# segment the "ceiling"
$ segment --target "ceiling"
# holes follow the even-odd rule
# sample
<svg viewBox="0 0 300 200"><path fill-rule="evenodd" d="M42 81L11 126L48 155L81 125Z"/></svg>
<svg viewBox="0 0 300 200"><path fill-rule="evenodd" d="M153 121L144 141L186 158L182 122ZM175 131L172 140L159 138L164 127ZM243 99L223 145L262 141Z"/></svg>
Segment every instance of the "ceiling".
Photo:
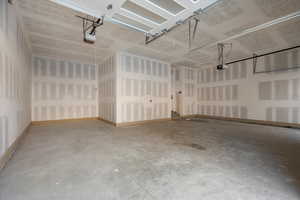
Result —
<svg viewBox="0 0 300 200"><path fill-rule="evenodd" d="M105 16L105 20L110 22L124 24L134 27L135 29L145 33L150 33L154 34L164 29L168 29L174 25L179 20L187 18L197 11L206 9L207 8L218 2L218 0L148 0L116 0L112 1L106 0L102 1L92 0L87 1L81 0L50 0L59 4L73 9L80 12L83 12L92 16L98 17ZM110 9L108 9L108 5L112 5Z"/></svg>
<svg viewBox="0 0 300 200"><path fill-rule="evenodd" d="M97 39L96 44L92 45L83 42L82 29L82 21L74 15L84 16L84 14L48 0L20 0L15 3L22 16L22 22L28 37L34 55L51 56L56 58L80 60L84 62L101 62L116 51L126 51L144 56L148 56L170 62L176 65L185 65L197 67L215 63L217 55L216 43L239 33L243 31L300 10L300 0L222 0L199 16L200 20L195 38L192 43L192 48L203 47L195 51L189 52L188 43L188 25L184 24L173 30L164 36L145 46L145 36L143 32L133 30L115 23L111 20L105 21L104 25L97 29ZM288 47L300 44L300 17L270 27L263 30L257 31L229 41L233 46L227 57L227 61L238 59L257 53L261 53ZM107 1L85 0L71 0L81 5L82 12L88 10L95 13L105 14L109 20L115 16L116 11L106 11L106 5L110 2L114 2L113 6L119 15L125 16L122 7L143 15L161 25L152 26L144 20L140 21L132 13L127 16L129 19L138 21L151 28L150 32L157 32L163 28L171 26L171 21L179 18L163 12L153 12L159 8L150 9L151 3L147 3L141 8L140 4L131 4L138 2L168 2L172 1L145 0L141 1L133 0L129 1L123 0ZM195 9L202 8L204 4L194 4L189 0L176 0L177 4L185 6L189 11L185 15L191 14ZM181 13L180 6L173 6L171 11ZM199 0L199 2L210 2L207 0Z"/></svg>

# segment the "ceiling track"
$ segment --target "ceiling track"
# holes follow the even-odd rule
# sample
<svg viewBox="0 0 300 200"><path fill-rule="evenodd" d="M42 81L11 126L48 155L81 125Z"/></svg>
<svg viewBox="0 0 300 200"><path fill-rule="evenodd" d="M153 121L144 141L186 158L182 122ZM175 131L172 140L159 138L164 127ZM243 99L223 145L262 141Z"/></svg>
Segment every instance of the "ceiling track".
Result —
<svg viewBox="0 0 300 200"><path fill-rule="evenodd" d="M87 9L85 9L81 8L70 1L68 0L49 0L51 1L58 4L71 9L75 10L75 11L83 13L93 17L100 18L104 17L103 16L95 13ZM125 26L130 29L132 30L141 32L146 33L144 30L136 28L136 27L130 25L119 21L111 18L106 17L105 20L105 21L109 21L109 22L123 26Z"/></svg>
<svg viewBox="0 0 300 200"><path fill-rule="evenodd" d="M176 24L170 28L168 29L164 29L160 32L155 34L146 34L146 35L145 43L146 45L158 39L168 33L172 31L178 27L186 23L189 23L189 29L191 32L191 26L190 21L192 20L196 20L196 23L194 27L194 33L193 38L195 37L195 33L198 25L198 17L203 14L205 14L206 11L214 7L219 4L222 0L219 0L214 3L210 5L203 9L200 9L194 12L194 14L187 18L187 19L176 22ZM190 39L191 41L191 37L189 37L189 41ZM188 34L191 35L191 34L192 33ZM188 42L190 43L192 41Z"/></svg>
<svg viewBox="0 0 300 200"><path fill-rule="evenodd" d="M240 33L222 40L216 42L212 44L204 45L190 50L190 52L192 52L200 50L204 48L206 48L216 46L220 43L224 43L241 37L249 34L252 33L263 30L272 26L288 21L298 17L300 17L300 9L299 11L292 13L283 17L281 17L263 24L245 30Z"/></svg>
<svg viewBox="0 0 300 200"><path fill-rule="evenodd" d="M209 9L215 6L224 0L215 0L217 1L208 6L203 9L200 9L194 12L193 15L184 20L179 20L175 25L170 28L163 29L163 30L155 34L150 34L150 33L146 31L131 25L118 20L111 17L105 16L105 21L108 21L112 23L127 27L128 28L132 30L144 33L146 36L146 42L144 43L148 44L153 41L157 39L176 28L177 27L191 20L195 19ZM88 9L82 8L74 3L70 0L49 0L51 1L79 12L84 13L93 17L100 18L104 15L100 15ZM197 28L197 27L198 26L194 27Z"/></svg>
<svg viewBox="0 0 300 200"><path fill-rule="evenodd" d="M263 54L259 55L254 54L254 55L250 57L237 60L226 63L226 65L232 65L232 64L246 61L259 58L261 57L265 57L266 56L275 54L287 51L290 51L291 50L300 48L300 45L296 46L295 46L279 50L270 52L268 53Z"/></svg>

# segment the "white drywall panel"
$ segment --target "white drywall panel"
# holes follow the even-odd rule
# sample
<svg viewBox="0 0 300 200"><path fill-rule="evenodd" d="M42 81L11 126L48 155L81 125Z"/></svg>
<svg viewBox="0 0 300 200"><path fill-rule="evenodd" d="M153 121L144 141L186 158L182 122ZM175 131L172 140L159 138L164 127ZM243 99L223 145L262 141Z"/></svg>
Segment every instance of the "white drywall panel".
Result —
<svg viewBox="0 0 300 200"><path fill-rule="evenodd" d="M29 124L31 120L31 76L31 53L26 43L25 37L16 11L14 6L8 4L6 0L1 0L0 3L0 155L1 157L4 153L23 132L24 130Z"/></svg>
<svg viewBox="0 0 300 200"><path fill-rule="evenodd" d="M184 67L174 67L174 71L178 70L182 79L178 81L177 85L172 85L175 92L182 90L183 94L183 108L182 115L198 114L216 116L237 118L283 122L296 123L300 123L300 70L293 70L281 72L262 74L253 74L253 66L251 60L231 65L224 71L216 71L215 66L208 66L200 69ZM271 65L275 69L297 66L300 62L300 51L296 50L288 53L283 53L286 55L279 55L269 56L259 60L257 68L259 71L270 70ZM184 86L181 88L177 87L178 83Z"/></svg>
<svg viewBox="0 0 300 200"><path fill-rule="evenodd" d="M98 93L97 89L98 71L97 66L94 64L80 63L76 61L64 60L58 60L54 58L37 56L33 56L32 84L32 121L42 121L66 119L89 118L98 117Z"/></svg>
<svg viewBox="0 0 300 200"><path fill-rule="evenodd" d="M145 57L135 55L123 52L117 53L117 123L161 119L170 118L171 112L171 71L170 64L162 61Z"/></svg>
<svg viewBox="0 0 300 200"><path fill-rule="evenodd" d="M99 88L99 117L101 118L115 123L116 121L116 57L115 55L110 57L101 64L99 66L99 76L98 74L99 80L98 79Z"/></svg>

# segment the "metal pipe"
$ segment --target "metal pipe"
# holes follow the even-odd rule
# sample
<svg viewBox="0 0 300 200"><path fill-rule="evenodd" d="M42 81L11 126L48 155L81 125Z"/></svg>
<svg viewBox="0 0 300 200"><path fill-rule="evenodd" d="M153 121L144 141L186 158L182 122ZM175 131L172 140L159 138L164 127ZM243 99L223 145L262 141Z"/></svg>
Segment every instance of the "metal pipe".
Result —
<svg viewBox="0 0 300 200"><path fill-rule="evenodd" d="M147 45L148 44L158 39L168 33L176 28L182 24L176 24L176 25L172 27L165 32L159 33L161 34L154 36L156 37L152 37L150 40L146 40L145 44Z"/></svg>
<svg viewBox="0 0 300 200"><path fill-rule="evenodd" d="M300 48L300 45L292 47L279 50L263 54L259 55L255 55L255 57L253 54L253 56L242 59L237 60L226 63L226 65L230 65L236 63L245 61L250 60L257 58L266 56L282 52L292 50L298 48Z"/></svg>
<svg viewBox="0 0 300 200"><path fill-rule="evenodd" d="M195 18L195 24L193 32L193 41L195 38L197 29L199 21L199 20Z"/></svg>

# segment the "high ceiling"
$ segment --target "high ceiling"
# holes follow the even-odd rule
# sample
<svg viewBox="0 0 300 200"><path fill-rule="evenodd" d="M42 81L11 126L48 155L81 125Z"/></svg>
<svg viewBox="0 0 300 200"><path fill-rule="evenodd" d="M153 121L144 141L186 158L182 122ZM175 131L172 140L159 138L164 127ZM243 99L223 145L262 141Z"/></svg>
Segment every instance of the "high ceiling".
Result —
<svg viewBox="0 0 300 200"><path fill-rule="evenodd" d="M188 43L188 25L186 24L180 26L164 36L145 46L145 38L144 33L132 30L120 25L109 22L105 22L104 26L97 29L97 39L96 44L92 45L83 42L82 29L82 21L74 15L85 15L48 0L18 0L16 4L22 16L22 21L28 36L32 49L34 55L40 55L56 57L56 58L80 60L86 62L100 62L116 51L120 50L161 59L176 64L187 65L196 67L209 64L216 62L217 52L216 45L211 45L237 34L247 29L251 28L300 10L300 0L222 0L216 5L199 16L200 21L198 27L195 39L192 43L193 48L204 46L196 51L189 52ZM227 60L239 59L257 53L261 53L297 45L300 45L300 17L272 26L268 28L245 35L236 39L227 41L233 44L232 49L228 55ZM150 17L156 20L163 20L164 17L160 18L162 14L154 15L148 13ZM189 1L191 0L177 0L177 2ZM131 9L133 5L125 5ZM104 1L106 2L118 2L120 1ZM117 4L117 6L124 6L124 4ZM83 1L88 5L88 1Z"/></svg>
<svg viewBox="0 0 300 200"><path fill-rule="evenodd" d="M145 33L156 33L164 29L168 29L181 19L187 18L197 11L202 11L218 2L218 0L148 0L116 0L112 1L108 0L104 0L100 1L96 0L91 0L87 1L83 0L50 0L52 1L81 12L97 17L105 16L105 20L117 23L126 24Z"/></svg>

